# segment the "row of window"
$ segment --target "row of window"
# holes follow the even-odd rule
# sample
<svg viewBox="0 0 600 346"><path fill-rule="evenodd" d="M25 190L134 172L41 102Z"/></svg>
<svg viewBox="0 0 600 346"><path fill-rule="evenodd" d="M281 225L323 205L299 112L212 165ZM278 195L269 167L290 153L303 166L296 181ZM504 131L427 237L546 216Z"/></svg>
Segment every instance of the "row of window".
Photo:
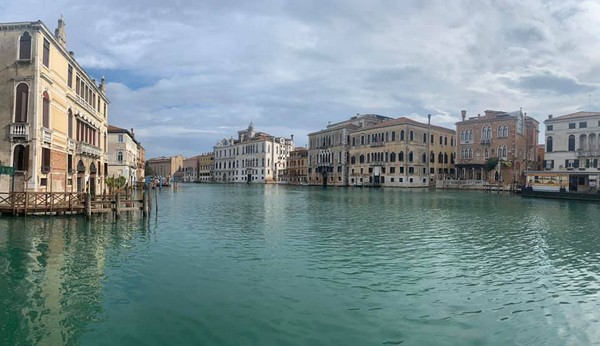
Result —
<svg viewBox="0 0 600 346"><path fill-rule="evenodd" d="M474 139L474 133L472 129L470 130L464 130L460 132L460 137L461 143L473 141ZM481 140L492 140L492 126L484 126L481 131ZM500 125L497 129L497 138L508 138L508 125Z"/></svg>
<svg viewBox="0 0 600 346"><path fill-rule="evenodd" d="M389 153L385 152L368 153L367 155L361 154L358 158L358 163L365 163L366 158L366 163L375 162L396 162L396 158L400 162L404 162L404 153L405 152L401 151L397 154L394 152ZM454 164L454 154L449 155L446 153L441 153L441 151L438 155L438 163L448 163L450 157L450 162ZM411 150L408 154L408 162L414 162L414 155ZM431 152L429 156L431 163L435 163L435 158L436 156L434 152ZM353 155L350 158L350 164L356 164L357 157ZM424 152L421 158L423 163L427 163L427 156Z"/></svg>
<svg viewBox="0 0 600 346"><path fill-rule="evenodd" d="M460 154L460 158L463 159L473 159L473 149L471 148L462 148ZM498 147L497 156L500 158L507 158L507 147L505 146L500 146ZM490 154L494 156L494 149L490 149L486 148L484 150L484 158L486 159L490 158Z"/></svg>
<svg viewBox="0 0 600 346"><path fill-rule="evenodd" d="M396 131L391 131L393 132L377 133L366 135L362 135L359 137L351 137L351 145L354 147L358 145L365 145L392 142L396 141ZM448 137L439 135L439 145L448 145ZM398 141L405 141L405 131L401 130L398 134ZM408 133L407 140L410 141L414 141L414 131L410 130ZM430 133L430 143L434 143L435 139L435 135ZM427 133L423 133L423 143L427 143ZM454 146L454 138L450 136L450 146Z"/></svg>
<svg viewBox="0 0 600 346"><path fill-rule="evenodd" d="M568 141L567 151L584 150L598 150L600 143L600 134L597 135L592 133L593 134L583 134L579 135L579 144L576 148L576 139L575 135L569 135ZM553 152L553 136L548 136L546 139L546 152Z"/></svg>
<svg viewBox="0 0 600 346"><path fill-rule="evenodd" d="M77 74L76 81L76 93L81 97L93 108L100 112L101 108L101 97L92 91L95 89L91 87ZM24 32L19 39L19 53L18 60L31 60L32 38L28 32ZM43 65L49 68L50 60L50 42L44 37L42 57L42 61ZM73 88L73 66L69 64L67 74L67 83L68 87ZM104 116L106 116L107 105L104 102ZM17 101L22 94L22 92L17 91ZM24 105L21 101L20 106Z"/></svg>

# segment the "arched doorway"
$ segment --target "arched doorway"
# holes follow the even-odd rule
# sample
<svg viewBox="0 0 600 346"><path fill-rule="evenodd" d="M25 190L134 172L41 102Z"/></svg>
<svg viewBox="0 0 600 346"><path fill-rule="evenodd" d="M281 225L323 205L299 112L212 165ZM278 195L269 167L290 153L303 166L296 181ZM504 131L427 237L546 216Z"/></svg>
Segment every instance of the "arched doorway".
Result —
<svg viewBox="0 0 600 346"><path fill-rule="evenodd" d="M91 196L95 196L96 194L96 187L97 173L97 169L93 161L90 165L90 169L89 186L89 192Z"/></svg>
<svg viewBox="0 0 600 346"><path fill-rule="evenodd" d="M79 160L77 166L77 192L84 192L84 187L83 183L84 181L86 168L85 165L82 160Z"/></svg>

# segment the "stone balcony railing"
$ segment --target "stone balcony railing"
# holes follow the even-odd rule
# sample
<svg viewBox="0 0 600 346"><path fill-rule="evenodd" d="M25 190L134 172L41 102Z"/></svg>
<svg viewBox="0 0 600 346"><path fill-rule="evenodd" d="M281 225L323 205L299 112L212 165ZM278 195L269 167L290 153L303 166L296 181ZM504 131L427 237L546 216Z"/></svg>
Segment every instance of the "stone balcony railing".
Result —
<svg viewBox="0 0 600 346"><path fill-rule="evenodd" d="M578 150L577 153L577 157L596 157L600 156L600 151L582 150Z"/></svg>
<svg viewBox="0 0 600 346"><path fill-rule="evenodd" d="M52 130L46 128L42 128L42 141L45 143L51 143L52 141Z"/></svg>
<svg viewBox="0 0 600 346"><path fill-rule="evenodd" d="M101 156L101 152L100 148L97 147L83 142L79 142L77 145L77 154L84 155L86 155L98 158Z"/></svg>
<svg viewBox="0 0 600 346"><path fill-rule="evenodd" d="M29 141L30 135L30 128L28 123L11 123L9 129L9 136L11 141L21 140L28 141Z"/></svg>
<svg viewBox="0 0 600 346"><path fill-rule="evenodd" d="M375 143L371 143L370 146L371 147L381 147L385 146L385 143L383 142L373 142Z"/></svg>

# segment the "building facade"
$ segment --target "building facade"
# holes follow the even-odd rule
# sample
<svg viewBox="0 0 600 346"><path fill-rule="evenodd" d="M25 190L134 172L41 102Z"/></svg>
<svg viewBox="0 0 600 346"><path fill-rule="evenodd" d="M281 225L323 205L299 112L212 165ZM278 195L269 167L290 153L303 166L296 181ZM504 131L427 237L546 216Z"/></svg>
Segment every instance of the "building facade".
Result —
<svg viewBox="0 0 600 346"><path fill-rule="evenodd" d="M214 153L210 152L208 153L204 153L198 156L198 182L207 183L214 181L213 171L214 165Z"/></svg>
<svg viewBox="0 0 600 346"><path fill-rule="evenodd" d="M7 189L35 191L87 191L93 194L100 193L105 189L108 108L109 102L106 96L104 78L99 84L79 65L72 52L68 51L65 27L65 23L61 17L53 34L41 21L0 24L0 103L0 126L6 130L6 135L0 141L0 165L13 167L15 171L14 179L10 187L2 186L1 191Z"/></svg>
<svg viewBox="0 0 600 346"><path fill-rule="evenodd" d="M562 183L563 187L569 191L583 192L592 190L597 191L600 169L599 161L600 157L600 112L586 112L582 111L557 117L550 116L544 121L545 129L545 155L543 170L547 172L560 173L567 177Z"/></svg>
<svg viewBox="0 0 600 346"><path fill-rule="evenodd" d="M458 140L456 170L458 179L465 180L470 180L501 185L505 187L515 187L520 184L524 184L525 178L524 172L535 165L537 153L539 122L520 111L510 112L486 110L484 115L467 118L466 111L462 110L462 121L456 123L456 132Z"/></svg>
<svg viewBox="0 0 600 346"><path fill-rule="evenodd" d="M358 114L349 119L341 122L327 125L326 129L308 134L309 139L308 152L308 167L307 171L308 179L308 184L314 185L348 186L350 181L348 165L349 137L350 131L377 124L393 118L372 114L368 114L362 115Z"/></svg>
<svg viewBox="0 0 600 346"><path fill-rule="evenodd" d="M175 173L183 171L183 156L179 155L167 157L163 156L147 160L147 165L151 173L155 177L161 177L169 179L175 176Z"/></svg>
<svg viewBox="0 0 600 346"><path fill-rule="evenodd" d="M247 129L238 131L238 138L225 138L214 146L214 181L225 183L276 183L282 179L286 168L286 163L290 153L294 147L293 136L289 139L273 136L266 133L255 131L251 122Z"/></svg>
<svg viewBox="0 0 600 346"><path fill-rule="evenodd" d="M434 184L436 180L454 175L455 135L454 130L416 121L402 117L351 131L349 136L350 148L349 152L350 186L422 187L427 187Z"/></svg>
<svg viewBox="0 0 600 346"><path fill-rule="evenodd" d="M183 178L183 182L195 182L198 180L199 164L198 156L192 156L194 157L190 157L183 160L183 171L184 173Z"/></svg>
<svg viewBox="0 0 600 346"><path fill-rule="evenodd" d="M296 147L290 154L287 164L287 168L284 175L283 182L292 185L308 185L308 149L303 147Z"/></svg>
<svg viewBox="0 0 600 346"><path fill-rule="evenodd" d="M107 176L117 178L121 176L125 177L127 184L133 185L140 181L144 180L139 178L144 174L138 171L140 164L140 155L139 150L141 147L140 143L136 140L132 129L131 131L114 126L108 125L108 149L107 153L108 167Z"/></svg>

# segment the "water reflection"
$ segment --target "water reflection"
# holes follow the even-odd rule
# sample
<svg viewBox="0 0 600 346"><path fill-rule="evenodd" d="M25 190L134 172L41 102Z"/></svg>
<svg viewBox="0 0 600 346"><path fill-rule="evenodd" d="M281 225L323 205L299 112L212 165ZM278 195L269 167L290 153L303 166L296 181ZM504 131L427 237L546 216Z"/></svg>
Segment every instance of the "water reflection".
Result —
<svg viewBox="0 0 600 346"><path fill-rule="evenodd" d="M144 221L134 217L120 220L118 224L106 219L97 218L89 222L84 217L28 217L24 218L0 218L0 307L0 324L2 340L1 344L35 344L39 343L56 345L73 343L86 329L86 324L103 318L102 292L107 255L122 256L126 249L148 243L149 235Z"/></svg>

